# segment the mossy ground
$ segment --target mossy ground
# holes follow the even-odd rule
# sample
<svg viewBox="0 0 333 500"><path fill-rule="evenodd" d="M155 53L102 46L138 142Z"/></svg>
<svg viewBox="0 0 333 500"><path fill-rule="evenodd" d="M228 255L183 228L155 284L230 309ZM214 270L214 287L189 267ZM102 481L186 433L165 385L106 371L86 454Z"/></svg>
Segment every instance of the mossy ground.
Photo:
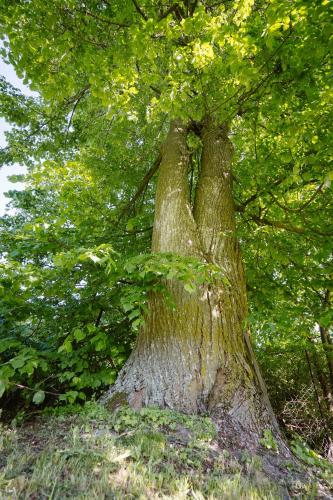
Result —
<svg viewBox="0 0 333 500"><path fill-rule="evenodd" d="M292 492L299 498L318 498L317 482L297 483L291 475L288 484L277 484L263 472L261 457L240 453L237 458L218 447L214 422L208 418L186 416L178 413L153 409L145 409L138 412L125 408L112 415L98 404L89 403L81 411L63 410L57 414L48 415L16 428L2 427L0 442L0 499L55 499L76 498L85 499L164 498L181 499L185 498L204 499L272 499L285 497Z"/></svg>

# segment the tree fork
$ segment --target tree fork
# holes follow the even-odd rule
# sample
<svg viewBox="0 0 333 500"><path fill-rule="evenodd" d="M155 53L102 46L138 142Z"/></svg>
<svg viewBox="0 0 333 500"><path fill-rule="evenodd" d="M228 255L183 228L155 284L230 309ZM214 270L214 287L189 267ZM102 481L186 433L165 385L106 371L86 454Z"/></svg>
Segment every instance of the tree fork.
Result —
<svg viewBox="0 0 333 500"><path fill-rule="evenodd" d="M231 170L232 146L228 136L227 124L218 125L209 118L203 122L202 135L203 144L202 163L193 210L191 209L188 177L189 155L186 142L188 129L181 121L173 121L162 150L160 170L156 191L155 217L152 242L152 252L170 252L183 256L193 256L207 263L213 263L219 266L223 276L220 283L202 285L194 294L189 294L180 282L167 280L166 286L176 305L175 309L169 307L161 293L151 293L148 302L148 311L143 328L138 337L136 346L127 362L121 371L115 384L103 399L111 408L125 400L134 408L152 405L170 408L188 413L208 412L221 420L229 435L236 434L245 447L249 444L249 435L256 444L263 429L269 427L277 431L277 426L252 349L244 333L247 311L245 279L239 247L236 237L235 208L232 193L232 175Z"/></svg>

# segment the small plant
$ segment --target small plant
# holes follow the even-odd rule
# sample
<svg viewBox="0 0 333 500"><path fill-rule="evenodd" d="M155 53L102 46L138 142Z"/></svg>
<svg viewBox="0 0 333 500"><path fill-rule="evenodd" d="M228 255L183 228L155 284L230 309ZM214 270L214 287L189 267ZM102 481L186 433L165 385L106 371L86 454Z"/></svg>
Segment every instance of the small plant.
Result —
<svg viewBox="0 0 333 500"><path fill-rule="evenodd" d="M127 407L122 407L113 417L113 427L116 432L123 432L133 430L143 430L152 429L157 431L161 430L179 435L184 440L188 442L193 439L204 441L210 441L216 436L216 429L211 419L207 417L190 416L180 413L168 410L161 410L157 408L144 408L139 411L135 411Z"/></svg>
<svg viewBox="0 0 333 500"><path fill-rule="evenodd" d="M333 464L331 463L313 450L302 440L298 437L292 441L291 446L293 452L297 457L300 460L308 465L315 468L317 475L326 481L330 487L333 487Z"/></svg>
<svg viewBox="0 0 333 500"><path fill-rule="evenodd" d="M263 436L260 440L260 444L266 448L266 449L271 450L277 453L279 452L277 443L270 429L265 429L263 433Z"/></svg>

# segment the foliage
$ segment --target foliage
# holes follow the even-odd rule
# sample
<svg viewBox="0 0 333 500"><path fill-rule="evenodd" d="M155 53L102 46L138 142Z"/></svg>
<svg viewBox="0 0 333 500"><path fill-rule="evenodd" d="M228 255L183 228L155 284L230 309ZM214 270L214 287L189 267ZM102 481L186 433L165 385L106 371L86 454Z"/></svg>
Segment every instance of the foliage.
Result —
<svg viewBox="0 0 333 500"><path fill-rule="evenodd" d="M314 451L298 436L297 438L292 441L292 449L294 454L303 462L315 468L317 473L318 477L321 477L329 483L332 488L333 486L333 467L332 463L327 460Z"/></svg>
<svg viewBox="0 0 333 500"><path fill-rule="evenodd" d="M79 215L71 205L64 204L63 195L67 199L80 188L80 176L74 180L70 178L58 191L57 205L46 223L43 217L44 204L36 209L36 216L21 220L13 228L4 226L3 250L7 260L2 266L1 286L4 292L0 298L1 309L3 316L0 330L2 339L1 347L0 388L1 396L7 388L11 399L19 389L27 403L48 404L53 400L72 402L97 392L98 394L115 380L116 374L128 356L135 334L144 320L148 292L165 292L164 280L179 280L190 294L198 287L223 278L220 270L212 265L205 265L194 259L184 258L170 254L143 254L125 258L109 244L101 244L91 248L79 246L88 229L76 219ZM42 187L46 192L53 184L53 178L48 182L37 172L31 176L30 181L35 191ZM68 216L74 213L69 222L64 212L64 206L68 207ZM60 252L65 236L67 250ZM22 246L16 247L17 240L23 241ZM72 226L71 236L68 235L68 225ZM61 169L59 175L69 172ZM173 299L169 296L170 308ZM82 182L87 182L87 178L83 177Z"/></svg>

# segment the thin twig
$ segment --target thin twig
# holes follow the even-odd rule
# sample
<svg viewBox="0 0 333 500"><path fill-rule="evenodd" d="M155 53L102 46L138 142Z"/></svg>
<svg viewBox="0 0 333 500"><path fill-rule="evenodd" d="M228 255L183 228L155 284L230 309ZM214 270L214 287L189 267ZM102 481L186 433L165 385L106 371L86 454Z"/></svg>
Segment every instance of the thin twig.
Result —
<svg viewBox="0 0 333 500"><path fill-rule="evenodd" d="M13 383L11 384L19 388L28 390L34 392L36 392L40 389L34 389L29 387L22 384ZM58 396L62 395L61 393L51 392L52 391L43 390L44 393L53 395Z"/></svg>
<svg viewBox="0 0 333 500"><path fill-rule="evenodd" d="M145 191L146 187L158 169L160 165L162 157L160 153L157 158L142 180L135 194L121 211L119 217L118 216L118 221L123 217L142 194Z"/></svg>

